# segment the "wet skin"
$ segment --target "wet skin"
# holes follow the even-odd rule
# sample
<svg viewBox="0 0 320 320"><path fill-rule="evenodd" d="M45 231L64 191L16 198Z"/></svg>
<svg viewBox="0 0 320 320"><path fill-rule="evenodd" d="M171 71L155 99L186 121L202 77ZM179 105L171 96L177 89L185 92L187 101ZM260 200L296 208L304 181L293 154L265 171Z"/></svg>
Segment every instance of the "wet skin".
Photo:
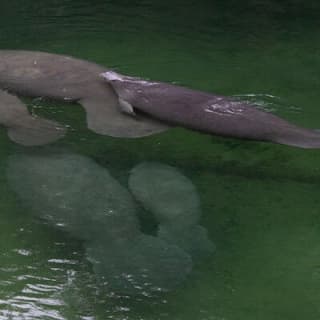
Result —
<svg viewBox="0 0 320 320"><path fill-rule="evenodd" d="M168 127L156 120L141 116L135 118L122 114L119 110L117 97L111 86L106 85L98 75L108 68L87 61L67 56L41 52L0 50L0 88L12 94L33 97L41 97L70 102L76 102L82 105L86 111L88 128L99 134L108 135L115 137L141 137L166 130ZM23 126L23 121L18 123L16 114L10 114L11 110L5 108L5 101L0 98L0 119L10 119L0 123L12 129L12 123L17 127ZM32 145L32 138L28 141L28 134L24 133L19 139L25 139L25 144ZM39 134L46 135L44 128L39 128ZM38 128L35 125L33 132Z"/></svg>
<svg viewBox="0 0 320 320"><path fill-rule="evenodd" d="M265 141L289 145L304 148L320 148L320 133L311 129L307 129L294 125L279 117L267 112L257 109L254 105L228 97L213 94L191 89L166 83L147 81L138 78L121 75L112 71L108 71L100 75L105 79L108 84L111 84L118 95L119 100L125 110L126 107L129 113L134 113L136 109L142 111L149 115L168 123L181 126L202 132L228 137Z"/></svg>

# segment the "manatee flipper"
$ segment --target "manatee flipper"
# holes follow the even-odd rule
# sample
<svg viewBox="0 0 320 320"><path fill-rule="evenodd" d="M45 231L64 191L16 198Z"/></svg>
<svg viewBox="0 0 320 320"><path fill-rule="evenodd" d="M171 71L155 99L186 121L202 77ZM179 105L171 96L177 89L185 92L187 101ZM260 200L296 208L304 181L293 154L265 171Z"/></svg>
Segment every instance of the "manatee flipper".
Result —
<svg viewBox="0 0 320 320"><path fill-rule="evenodd" d="M53 121L41 118L36 118L31 116L25 119L24 119L23 123L13 127L8 127L8 135L11 140L19 144L26 146L30 146L45 145L53 142L61 138L65 135L66 129L58 123Z"/></svg>
<svg viewBox="0 0 320 320"><path fill-rule="evenodd" d="M54 121L45 119L44 118L32 116L25 105L15 96L0 90L0 124L4 126L8 129L8 135L11 140L19 144L26 146L34 146L47 144L55 141L65 135L66 128Z"/></svg>
<svg viewBox="0 0 320 320"><path fill-rule="evenodd" d="M119 107L121 111L121 112L126 113L133 116L136 116L136 114L134 110L132 105L128 102L120 98L119 99Z"/></svg>
<svg viewBox="0 0 320 320"><path fill-rule="evenodd" d="M141 114L134 116L121 112L121 108L117 99L112 97L97 98L93 98L85 98L78 101L84 108L86 110L87 122L88 128L99 134L113 136L111 137L134 138L142 137L166 131L169 127L161 122Z"/></svg>

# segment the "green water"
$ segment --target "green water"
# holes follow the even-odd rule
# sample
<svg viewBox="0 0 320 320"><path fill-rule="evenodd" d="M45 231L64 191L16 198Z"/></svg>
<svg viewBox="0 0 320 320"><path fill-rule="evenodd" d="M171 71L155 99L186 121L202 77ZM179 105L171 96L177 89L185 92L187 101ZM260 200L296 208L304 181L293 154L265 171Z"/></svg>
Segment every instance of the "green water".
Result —
<svg viewBox="0 0 320 320"><path fill-rule="evenodd" d="M56 146L92 159L105 168L126 188L130 169L143 161L154 161L174 166L192 181L199 193L202 207L201 223L206 229L216 248L213 255L195 265L187 280L175 290L152 297L134 297L120 298L99 290L91 264L85 258L82 240L53 227L45 221L38 219L19 201L7 183L6 170L9 157L26 151L8 140L5 130L1 130L0 141L1 158L0 231L0 319L82 319L153 320L157 319L192 320L320 319L320 201L318 195L320 188L320 153L316 150L302 150L283 146L218 138L178 129L155 136L136 140L116 139L96 135L86 130L83 110L54 102L42 102L38 112L67 124L74 129ZM12 0L1 5L0 48L41 50L72 55L97 62L125 73L165 81L172 81L194 88L229 95L254 94L257 99L267 100L277 114L301 125L320 129L320 111L318 107L320 78L319 2L254 0L248 1L178 1L86 1L48 0L30 3L20 0ZM31 107L37 102L27 100ZM269 101L265 95L275 96Z"/></svg>

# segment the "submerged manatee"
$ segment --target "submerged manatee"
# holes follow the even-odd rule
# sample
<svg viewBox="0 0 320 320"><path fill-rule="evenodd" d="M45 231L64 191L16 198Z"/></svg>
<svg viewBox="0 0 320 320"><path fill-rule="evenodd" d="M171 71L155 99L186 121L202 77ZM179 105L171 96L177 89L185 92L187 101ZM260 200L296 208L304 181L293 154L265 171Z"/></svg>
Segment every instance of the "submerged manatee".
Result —
<svg viewBox="0 0 320 320"><path fill-rule="evenodd" d="M7 176L9 184L26 205L30 207L34 213L55 226L68 232L76 238L83 240L87 258L91 262L96 275L101 285L105 285L107 289L118 294L150 294L154 292L171 290L184 281L192 269L192 261L189 254L172 241L170 243L163 239L142 233L137 216L137 206L131 194L112 177L107 169L103 168L87 157L66 152L49 152L43 150L26 154L18 154L10 157L8 161Z"/></svg>
<svg viewBox="0 0 320 320"><path fill-rule="evenodd" d="M157 221L163 225L169 224L179 227L183 226L186 227L197 224L200 216L200 200L195 188L191 181L172 166L162 164L155 162L144 162L132 168L128 183L130 190L137 200L142 203L145 208L154 214Z"/></svg>
<svg viewBox="0 0 320 320"><path fill-rule="evenodd" d="M158 225L158 237L164 240L168 243L173 244L181 248L193 258L194 262L198 262L202 258L211 254L214 250L214 246L212 242L209 238L206 229L199 225L199 219L201 214L200 201L196 188L189 179L173 167L155 162L146 162L138 165L132 169L129 179L129 188L134 196L142 205L147 210L154 215Z"/></svg>
<svg viewBox="0 0 320 320"><path fill-rule="evenodd" d="M95 236L103 234L106 239L119 240L130 239L140 233L135 204L131 194L114 179L107 170L86 157L66 152L40 152L14 155L9 158L7 169L8 183L24 202L36 215L69 232L79 239L91 240Z"/></svg>
<svg viewBox="0 0 320 320"><path fill-rule="evenodd" d="M265 112L258 109L246 102L235 100L231 98L190 89L183 87L166 83L146 81L139 78L122 75L112 71L108 71L100 75L114 88L118 95L119 103L123 111L134 115L137 110L142 111L156 118L172 124L181 126L202 132L214 134L222 136L271 142L304 148L320 148L320 131L302 128L288 122L270 113Z"/></svg>
<svg viewBox="0 0 320 320"><path fill-rule="evenodd" d="M59 124L51 120L44 119L40 117L32 116L28 111L25 105L16 97L0 90L0 124L8 128L8 135L12 141L16 142L16 143L28 146L41 145L49 143L64 136L65 132L65 128Z"/></svg>
<svg viewBox="0 0 320 320"><path fill-rule="evenodd" d="M186 276L192 271L192 262L190 256L183 250L174 244L171 244L159 238L141 233L138 237L134 238L130 241L109 245L102 242L98 243L90 242L86 243L87 254L95 272L100 278L103 284L118 293L127 294L135 294L150 295L155 292L170 291L186 280Z"/></svg>
<svg viewBox="0 0 320 320"><path fill-rule="evenodd" d="M76 102L82 105L86 111L88 127L96 133L116 137L140 137L145 136L166 130L168 126L158 121L142 115L134 117L127 116L119 112L117 96L111 86L106 86L99 75L107 68L91 62L67 56L40 52L5 50L0 50L0 88L11 93L31 97L44 97L63 101ZM27 110L22 108L23 104L16 98L12 97L10 101L12 109L6 107L9 94L3 92L0 96L0 123L13 131L9 135L13 140L25 145L37 145L53 141L61 137L62 130L56 130L56 136L54 136L55 124L49 126L49 122L44 125L38 121L33 123L29 129L30 119L26 115ZM42 140L37 136L42 136ZM19 110L21 110L21 119L20 115Z"/></svg>

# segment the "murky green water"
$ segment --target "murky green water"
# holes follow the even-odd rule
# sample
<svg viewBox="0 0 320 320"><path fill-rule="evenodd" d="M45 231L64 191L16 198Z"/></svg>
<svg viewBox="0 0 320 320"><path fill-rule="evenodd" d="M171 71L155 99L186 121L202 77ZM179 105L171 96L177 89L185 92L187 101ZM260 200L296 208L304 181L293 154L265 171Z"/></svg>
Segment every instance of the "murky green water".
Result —
<svg viewBox="0 0 320 320"><path fill-rule="evenodd" d="M301 150L283 146L218 138L178 129L152 137L134 140L116 139L95 135L85 128L83 110L59 103L27 100L31 107L37 105L36 112L58 120L74 128L55 147L97 163L101 170L106 170L126 191L131 168L147 160L172 166L191 180L200 198L202 212L199 223L208 230L208 236L215 246L215 252L204 259L197 260L187 278L168 293L120 296L116 293L101 288L94 269L95 262L88 261L86 231L80 218L78 228L62 230L53 226L43 211L35 213L38 200L41 210L53 210L41 197L30 207L19 198L8 181L8 168L12 158L24 159L26 150L11 143L2 129L0 139L1 160L0 231L0 319L132 319L136 320L175 319L191 320L319 319L320 279L320 153L316 150ZM125 73L166 81L172 81L199 89L229 95L253 95L276 113L306 127L320 127L320 111L318 107L320 78L319 5L316 1L293 1L281 4L275 1L201 1L187 3L178 0L166 1L44 1L31 3L13 0L1 5L0 48L41 50L72 55L94 61ZM98 192L99 184L92 183L90 190L81 190L89 196L78 197L80 213L82 207L89 212L104 197ZM26 173L14 180L26 194L33 173L47 164L45 160L25 167ZM141 206L139 210L146 233L155 230ZM63 193L70 192L69 181L57 185ZM100 238L99 249L110 251L109 243ZM37 148L50 159L47 149Z"/></svg>

